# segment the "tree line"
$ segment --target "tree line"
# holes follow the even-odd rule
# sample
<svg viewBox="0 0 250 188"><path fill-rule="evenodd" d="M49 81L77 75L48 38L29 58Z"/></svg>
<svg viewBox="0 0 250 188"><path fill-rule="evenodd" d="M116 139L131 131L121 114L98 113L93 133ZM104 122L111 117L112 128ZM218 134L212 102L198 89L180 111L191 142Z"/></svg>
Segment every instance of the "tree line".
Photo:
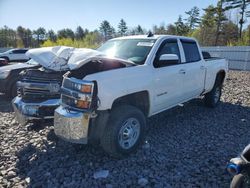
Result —
<svg viewBox="0 0 250 188"><path fill-rule="evenodd" d="M78 47L83 47L94 48L104 41L116 37L130 35L145 34L151 31L155 34L161 34L178 35L194 37L199 41L202 46L214 46L237 45L250 45L250 25L246 26L245 25L250 14L249 8L250 0L218 0L217 5L210 5L203 9L203 14L201 15L199 8L195 6L191 9L185 12L184 16L180 15L174 23L165 25L164 23L158 25L154 25L151 30L146 30L140 25L133 27L128 27L126 21L122 18L116 28L111 25L107 20L101 21L99 28L93 31L90 31L79 26L74 31L68 27L57 31L52 30L47 30L42 27L32 31L31 29L19 26L15 29L12 29L6 26L0 28L0 47L23 47L28 48L44 46L63 45Z"/></svg>

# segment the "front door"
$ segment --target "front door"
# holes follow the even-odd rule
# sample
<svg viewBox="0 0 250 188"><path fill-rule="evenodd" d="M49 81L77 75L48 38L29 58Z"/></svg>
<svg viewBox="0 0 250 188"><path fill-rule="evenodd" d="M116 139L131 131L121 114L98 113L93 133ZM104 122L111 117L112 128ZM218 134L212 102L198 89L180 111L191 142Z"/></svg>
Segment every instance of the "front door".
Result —
<svg viewBox="0 0 250 188"><path fill-rule="evenodd" d="M181 64L179 47L178 44L177 39L166 39L161 45L156 55L154 62L154 101L153 113L156 113L163 110L171 107L174 105L178 104L178 102L182 101L183 97L182 89L183 85L182 86L183 78L183 74L180 73L181 69ZM157 62L162 54L176 54L179 58L179 62L175 64L163 64L161 67Z"/></svg>

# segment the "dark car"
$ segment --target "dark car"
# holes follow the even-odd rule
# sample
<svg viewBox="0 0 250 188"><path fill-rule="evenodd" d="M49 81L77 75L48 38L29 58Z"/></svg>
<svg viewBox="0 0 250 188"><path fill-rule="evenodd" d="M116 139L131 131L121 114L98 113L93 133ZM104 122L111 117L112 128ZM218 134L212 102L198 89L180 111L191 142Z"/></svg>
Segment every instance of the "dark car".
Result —
<svg viewBox="0 0 250 188"><path fill-rule="evenodd" d="M8 61L6 59L2 58L0 58L0 67L3 66L7 65L8 63Z"/></svg>
<svg viewBox="0 0 250 188"><path fill-rule="evenodd" d="M1 93L5 93L8 97L12 97L16 96L17 92L16 86L16 82L18 81L20 77L19 73L24 70L32 68L38 68L41 66L34 61L32 59L25 63L18 63L1 67L0 68L0 91Z"/></svg>

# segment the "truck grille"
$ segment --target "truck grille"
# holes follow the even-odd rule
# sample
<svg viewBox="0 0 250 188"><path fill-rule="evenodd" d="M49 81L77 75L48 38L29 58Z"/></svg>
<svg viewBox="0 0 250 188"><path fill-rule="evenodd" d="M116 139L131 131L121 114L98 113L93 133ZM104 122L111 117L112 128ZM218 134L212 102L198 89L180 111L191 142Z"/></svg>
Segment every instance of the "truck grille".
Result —
<svg viewBox="0 0 250 188"><path fill-rule="evenodd" d="M21 81L17 82L17 88L18 96L22 97L25 100L40 100L49 99L60 98L60 88L62 81L62 75L56 73L55 72L53 76L52 73L48 73L36 70L29 70L26 74L22 75L22 77Z"/></svg>
<svg viewBox="0 0 250 188"><path fill-rule="evenodd" d="M61 100L62 106L66 107L70 109L81 111L89 111L92 105L93 92L94 84L95 83L91 82L80 80L73 78L69 78L65 77L63 81L62 87L61 90ZM78 85L91 85L92 87L92 92L90 93L85 93L81 92L79 88L76 86L80 86ZM77 104L77 101L84 101L89 103L88 108L78 108L76 104Z"/></svg>

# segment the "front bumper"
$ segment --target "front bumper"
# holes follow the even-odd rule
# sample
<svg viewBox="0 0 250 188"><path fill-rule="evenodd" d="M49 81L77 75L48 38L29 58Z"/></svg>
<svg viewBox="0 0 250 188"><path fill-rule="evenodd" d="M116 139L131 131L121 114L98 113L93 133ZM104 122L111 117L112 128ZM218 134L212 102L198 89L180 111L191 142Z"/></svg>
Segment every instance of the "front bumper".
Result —
<svg viewBox="0 0 250 188"><path fill-rule="evenodd" d="M54 117L54 111L59 105L60 99L52 99L46 100L42 102L24 102L21 97L17 97L13 99L12 103L15 113L17 119L20 124L24 125L31 121L38 120L49 119L53 119Z"/></svg>
<svg viewBox="0 0 250 188"><path fill-rule="evenodd" d="M55 110L54 119L54 130L56 135L64 140L72 143L87 144L88 140L88 132L90 121L91 113L85 112L70 111L61 106Z"/></svg>

